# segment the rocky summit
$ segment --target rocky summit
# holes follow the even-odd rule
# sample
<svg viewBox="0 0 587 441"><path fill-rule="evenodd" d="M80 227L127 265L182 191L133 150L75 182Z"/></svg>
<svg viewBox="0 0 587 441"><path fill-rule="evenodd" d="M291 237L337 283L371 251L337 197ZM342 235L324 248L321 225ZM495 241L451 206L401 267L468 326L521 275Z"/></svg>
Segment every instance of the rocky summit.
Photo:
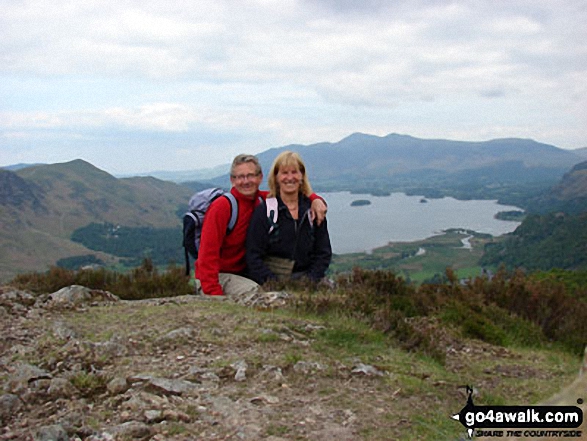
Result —
<svg viewBox="0 0 587 441"><path fill-rule="evenodd" d="M219 304L225 300L192 296L131 302L121 301L111 293L74 285L51 294L36 297L26 292L4 287L0 296L0 314L3 338L0 344L0 369L4 392L0 397L0 440L80 440L97 441L143 439L161 440L174 439L267 439L280 440L280 410L286 401L301 431L311 439L354 439L352 425L357 416L350 410L334 408L310 401L302 391L292 391L287 377L304 377L327 368L317 363L297 361L288 373L278 366L252 362L245 347L218 347L203 336L204 332L221 339L229 330L213 317L201 320L198 315L206 313L208 303ZM307 344L307 336L285 327L279 331L263 330L269 337L302 346ZM240 299L247 306L265 307L279 305L287 295L276 291L254 299ZM94 310L107 322L101 330L94 327ZM311 323L303 324L310 335L313 330ZM163 322L168 329L156 327ZM358 375L373 375L367 371ZM160 316L151 321L150 315Z"/></svg>
<svg viewBox="0 0 587 441"><path fill-rule="evenodd" d="M280 310L289 295L280 291L234 301L197 296L189 296L124 302L112 293L73 285L51 294L36 295L8 287L0 288L0 324L3 338L0 342L0 440L64 441L169 440L338 440L430 439L437 432L442 439L461 439L464 429L448 417L465 404L461 381L466 368L476 361L485 366L485 378L479 378L478 387L491 391L492 386L538 380L555 388L568 381L570 373L557 366L529 367L525 355L473 341L463 342L441 333L447 353L446 374L433 363L387 346L383 347L364 330L361 344L350 350L349 331L334 334L327 321ZM368 352L374 344L376 356Z"/></svg>

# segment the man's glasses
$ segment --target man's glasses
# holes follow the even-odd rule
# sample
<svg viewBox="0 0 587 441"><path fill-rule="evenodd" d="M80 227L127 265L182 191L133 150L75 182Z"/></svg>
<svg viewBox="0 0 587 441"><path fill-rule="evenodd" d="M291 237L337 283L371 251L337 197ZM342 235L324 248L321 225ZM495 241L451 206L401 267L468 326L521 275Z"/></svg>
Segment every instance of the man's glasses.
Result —
<svg viewBox="0 0 587 441"><path fill-rule="evenodd" d="M245 174L239 175L231 175L232 178L238 181L250 180L260 175L258 174L260 173L251 173L244 175Z"/></svg>

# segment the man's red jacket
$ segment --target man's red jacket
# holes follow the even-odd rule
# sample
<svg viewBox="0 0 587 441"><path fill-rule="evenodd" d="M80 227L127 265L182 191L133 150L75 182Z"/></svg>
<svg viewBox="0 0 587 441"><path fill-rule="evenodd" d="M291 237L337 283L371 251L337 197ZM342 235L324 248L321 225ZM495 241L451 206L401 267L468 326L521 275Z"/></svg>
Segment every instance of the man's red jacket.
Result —
<svg viewBox="0 0 587 441"><path fill-rule="evenodd" d="M218 279L218 273L224 273L243 274L246 266L245 259L245 246L247 231L254 209L260 202L258 197L251 199L244 196L233 187L230 192L235 196L238 204L238 217L234 229L227 235L227 229L231 213L230 201L224 197L217 198L207 210L202 230L199 253L195 265L196 278L200 280L203 292L208 295L223 295L223 291ZM258 196L265 199L268 193L267 191L258 191Z"/></svg>

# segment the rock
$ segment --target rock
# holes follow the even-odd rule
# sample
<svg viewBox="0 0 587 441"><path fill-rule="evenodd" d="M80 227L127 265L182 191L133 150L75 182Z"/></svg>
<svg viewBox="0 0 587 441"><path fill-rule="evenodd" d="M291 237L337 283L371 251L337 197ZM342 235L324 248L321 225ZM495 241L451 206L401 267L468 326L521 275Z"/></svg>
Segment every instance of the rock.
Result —
<svg viewBox="0 0 587 441"><path fill-rule="evenodd" d="M167 409L162 412L162 416L165 421L182 422L188 423L192 421L192 418L184 412L168 409Z"/></svg>
<svg viewBox="0 0 587 441"><path fill-rule="evenodd" d="M334 423L328 422L330 423L326 423L324 428L318 431L314 432L307 438L312 441L332 440L343 441L353 441L357 439L356 435L348 428L339 426Z"/></svg>
<svg viewBox="0 0 587 441"><path fill-rule="evenodd" d="M23 406L21 400L16 395L12 394L5 394L0 396L0 422L4 423L9 420L11 416L16 414L21 410Z"/></svg>
<svg viewBox="0 0 587 441"><path fill-rule="evenodd" d="M255 291L237 298L232 299L237 303L246 306L261 308L272 308L283 307L291 297L291 295L284 291L273 291L271 292Z"/></svg>
<svg viewBox="0 0 587 441"><path fill-rule="evenodd" d="M48 372L33 365L22 363L24 364L18 364L15 369L13 374L7 383L8 391L11 392L16 393L27 389L30 383L40 380L47 379L51 379L52 377Z"/></svg>
<svg viewBox="0 0 587 441"><path fill-rule="evenodd" d="M246 370L248 367L247 363L243 360L239 360L231 365L232 368L236 370L236 375L235 373L234 379L237 381L242 381L246 380Z"/></svg>
<svg viewBox="0 0 587 441"><path fill-rule="evenodd" d="M179 341L184 342L194 337L194 329L190 327L184 327L173 330L161 337L156 341L161 342L172 342Z"/></svg>
<svg viewBox="0 0 587 441"><path fill-rule="evenodd" d="M79 391L73 385L70 381L63 378L52 378L48 390L49 395L52 399L65 398L70 398L76 395Z"/></svg>
<svg viewBox="0 0 587 441"><path fill-rule="evenodd" d="M60 425L53 425L49 426L45 426L38 429L33 437L34 441L69 441L70 439L67 433L64 428Z"/></svg>
<svg viewBox="0 0 587 441"><path fill-rule="evenodd" d="M188 372L184 378L185 380L190 381L196 382L202 385L204 389L216 388L220 382L220 377L215 373L211 371L201 368L197 367L191 367Z"/></svg>
<svg viewBox="0 0 587 441"><path fill-rule="evenodd" d="M270 365L265 365L264 367L263 365L263 370L260 375L267 376L277 381L282 381L284 380L284 376L282 371L280 367L278 367Z"/></svg>
<svg viewBox="0 0 587 441"><path fill-rule="evenodd" d="M37 299L31 294L27 292L18 290L10 290L10 291L0 294L0 305L4 306L10 309L17 304L26 307L30 307L34 305Z"/></svg>
<svg viewBox="0 0 587 441"><path fill-rule="evenodd" d="M278 404L280 400L278 399L280 398L264 394L251 398L250 401L251 403L256 404L260 404L264 403L269 404Z"/></svg>
<svg viewBox="0 0 587 441"><path fill-rule="evenodd" d="M70 328L66 327L60 320L53 325L53 334L57 337L63 340L69 340L75 338L76 336L75 332Z"/></svg>
<svg viewBox="0 0 587 441"><path fill-rule="evenodd" d="M145 439L150 437L152 433L151 428L146 424L141 422L135 421L130 421L114 427L111 430L116 438L129 439Z"/></svg>
<svg viewBox="0 0 587 441"><path fill-rule="evenodd" d="M150 424L157 423L163 421L162 411L160 410L146 410L144 414L146 422Z"/></svg>
<svg viewBox="0 0 587 441"><path fill-rule="evenodd" d="M114 436L111 434L107 432L101 432L97 434L93 434L86 438L85 441L115 441Z"/></svg>
<svg viewBox="0 0 587 441"><path fill-rule="evenodd" d="M73 285L68 287L63 288L56 292L50 294L48 299L50 307L73 307L96 302L114 302L119 301L118 297L107 291L98 290L94 290L78 285Z"/></svg>
<svg viewBox="0 0 587 441"><path fill-rule="evenodd" d="M294 371L301 373L308 374L312 372L320 371L324 371L324 366L319 363L315 362L311 362L299 361L293 366Z"/></svg>
<svg viewBox="0 0 587 441"><path fill-rule="evenodd" d="M127 346L119 341L120 339L114 336L111 340L104 342L100 342L94 343L88 342L91 348L94 353L96 358L101 359L109 359L116 358L124 356L128 354L128 350Z"/></svg>
<svg viewBox="0 0 587 441"><path fill-rule="evenodd" d="M188 381L154 377L146 375L138 375L127 378L129 379L126 380L133 384L144 381L146 389L156 393L162 393L165 395L179 395L190 394L198 391L199 390L198 386Z"/></svg>
<svg viewBox="0 0 587 441"><path fill-rule="evenodd" d="M376 368L372 366L359 363L353 368L351 372L357 374L363 374L369 376L384 376L385 374Z"/></svg>
<svg viewBox="0 0 587 441"><path fill-rule="evenodd" d="M117 395L125 393L129 388L129 386L126 379L124 378L117 377L109 381L107 385L107 390L113 395Z"/></svg>

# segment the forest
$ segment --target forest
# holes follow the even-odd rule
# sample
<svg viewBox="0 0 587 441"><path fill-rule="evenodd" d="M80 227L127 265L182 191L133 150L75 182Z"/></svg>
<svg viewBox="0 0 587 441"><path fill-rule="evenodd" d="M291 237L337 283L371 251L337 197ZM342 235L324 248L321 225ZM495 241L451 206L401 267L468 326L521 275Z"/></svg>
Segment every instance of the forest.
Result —
<svg viewBox="0 0 587 441"><path fill-rule="evenodd" d="M572 215L559 212L543 215L533 214L527 216L520 226L503 240L485 245L485 253L480 262L483 266L495 267L503 264L508 268L523 268L529 271L541 270L546 271L556 267L569 270L587 269L587 213Z"/></svg>
<svg viewBox="0 0 587 441"><path fill-rule="evenodd" d="M180 228L162 228L140 227L135 228L120 226L109 223L92 223L87 226L76 230L72 236L72 240L82 244L91 250L104 252L121 258L124 265L130 267L138 266L144 258L150 258L155 265L166 265L172 262L178 262L182 254L182 233ZM71 267L71 265L60 265L66 267ZM89 262L83 264L96 263Z"/></svg>

